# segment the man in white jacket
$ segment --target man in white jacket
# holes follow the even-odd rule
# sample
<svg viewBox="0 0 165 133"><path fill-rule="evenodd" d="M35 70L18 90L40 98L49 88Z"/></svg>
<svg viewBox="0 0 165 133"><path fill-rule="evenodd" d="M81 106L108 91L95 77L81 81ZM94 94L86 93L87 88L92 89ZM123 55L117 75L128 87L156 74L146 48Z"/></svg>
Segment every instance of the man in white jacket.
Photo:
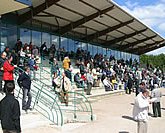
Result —
<svg viewBox="0 0 165 133"><path fill-rule="evenodd" d="M139 93L135 99L135 101L133 111L133 116L134 118L137 122L138 123L137 128L138 133L147 133L147 127L148 115L149 103L148 99L147 99L149 95L149 91L147 89L143 89L142 92Z"/></svg>

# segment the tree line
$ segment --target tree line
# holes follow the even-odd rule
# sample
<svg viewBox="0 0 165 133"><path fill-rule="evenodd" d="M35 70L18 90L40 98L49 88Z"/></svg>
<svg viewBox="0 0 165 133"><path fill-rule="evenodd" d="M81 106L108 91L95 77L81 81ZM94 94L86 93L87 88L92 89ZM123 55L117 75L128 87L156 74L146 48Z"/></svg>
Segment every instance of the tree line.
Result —
<svg viewBox="0 0 165 133"><path fill-rule="evenodd" d="M149 55L143 54L145 55L141 55L140 58L140 64L144 65L145 63L146 67L150 66L148 67L158 67L165 72L165 54L155 55Z"/></svg>

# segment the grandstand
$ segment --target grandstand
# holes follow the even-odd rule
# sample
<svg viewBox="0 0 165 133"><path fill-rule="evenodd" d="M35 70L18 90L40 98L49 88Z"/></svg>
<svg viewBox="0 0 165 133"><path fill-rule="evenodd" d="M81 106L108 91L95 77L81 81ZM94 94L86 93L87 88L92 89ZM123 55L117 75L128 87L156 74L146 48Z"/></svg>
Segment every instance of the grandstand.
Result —
<svg viewBox="0 0 165 133"><path fill-rule="evenodd" d="M85 51L89 51L92 57L98 53L108 57L113 56L117 59L129 60L131 58L139 61L139 55L140 55L153 50L164 46L164 38L153 31L137 19L132 16L111 1L103 0L31 0L27 3L24 3L24 0L18 0L14 1L10 0L6 0L7 4L4 5L11 5L11 11L5 6L1 6L0 12L1 16L0 21L0 27L1 31L0 38L0 50L3 51L6 46L14 48L16 40L20 38L23 44L31 42L39 47L45 42L48 48L54 43L57 49L63 48L70 54L75 53L79 47ZM34 117L37 117L38 123L47 124L50 122L60 126L70 122L95 120L96 118L90 101L94 100L94 98L111 94L121 94L124 92L123 85L121 91L118 87L116 91L105 93L102 84L100 88L94 88L92 96L87 96L84 94L84 90L80 89L74 90L70 92L70 99L68 108L62 103L61 103L59 98L52 89L51 82L52 78L50 61L46 58L41 57L41 62L39 65L39 69L36 73L36 80L33 81L32 86L33 99L32 106L36 111L33 112L37 114L37 116L33 116L33 113L27 114L33 117L26 118L26 114L22 111L23 118L28 120ZM18 99L22 99L22 94L21 90L17 85L15 94ZM19 66L15 72L15 80L17 80L20 71L23 71ZM73 64L73 70L72 74L75 74L79 69ZM60 67L62 70L62 59L58 62ZM23 128L26 128L33 125L27 125ZM75 63L75 57L71 60ZM44 119L41 115L46 117ZM73 87L74 83L72 83Z"/></svg>

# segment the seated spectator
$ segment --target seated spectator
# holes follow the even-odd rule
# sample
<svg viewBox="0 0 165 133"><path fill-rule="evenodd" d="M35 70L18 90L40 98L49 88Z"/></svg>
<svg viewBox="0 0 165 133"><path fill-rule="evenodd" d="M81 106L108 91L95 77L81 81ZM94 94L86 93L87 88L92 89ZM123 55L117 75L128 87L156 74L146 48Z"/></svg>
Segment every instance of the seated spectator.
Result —
<svg viewBox="0 0 165 133"><path fill-rule="evenodd" d="M117 89L118 84L115 76L113 74L111 81L113 85L114 89L114 90L118 90Z"/></svg>
<svg viewBox="0 0 165 133"><path fill-rule="evenodd" d="M31 52L29 46L27 46L25 52L25 53L27 57L31 57Z"/></svg>
<svg viewBox="0 0 165 133"><path fill-rule="evenodd" d="M86 74L82 74L84 75L81 75L81 78L83 82L83 86L86 87L87 85L87 81Z"/></svg>
<svg viewBox="0 0 165 133"><path fill-rule="evenodd" d="M105 77L103 81L104 87L105 87L105 91L112 91L113 90L113 86L110 81L109 81L107 77Z"/></svg>
<svg viewBox="0 0 165 133"><path fill-rule="evenodd" d="M74 82L75 82L77 87L80 88L84 87L83 86L83 80L81 79L79 75L81 73L77 72L74 76Z"/></svg>

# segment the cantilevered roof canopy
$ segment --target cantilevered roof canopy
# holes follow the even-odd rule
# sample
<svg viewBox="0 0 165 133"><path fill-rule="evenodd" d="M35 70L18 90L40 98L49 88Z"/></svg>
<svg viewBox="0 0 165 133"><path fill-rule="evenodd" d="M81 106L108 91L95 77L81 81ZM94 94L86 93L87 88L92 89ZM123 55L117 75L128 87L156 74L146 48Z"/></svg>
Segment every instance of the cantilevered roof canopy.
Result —
<svg viewBox="0 0 165 133"><path fill-rule="evenodd" d="M60 34L62 36L70 36L80 40L102 46L103 47L118 50L140 55L155 49L165 46L165 42L163 38L155 32L146 26L141 22L126 12L117 5L111 1L107 0L32 0L32 7L24 10L17 11L18 19L18 24L23 24L27 21L31 19L34 21L38 21L48 25L52 27L54 33Z"/></svg>
<svg viewBox="0 0 165 133"><path fill-rule="evenodd" d="M14 11L28 7L28 5L21 3L15 0L0 0L0 15L10 12Z"/></svg>

